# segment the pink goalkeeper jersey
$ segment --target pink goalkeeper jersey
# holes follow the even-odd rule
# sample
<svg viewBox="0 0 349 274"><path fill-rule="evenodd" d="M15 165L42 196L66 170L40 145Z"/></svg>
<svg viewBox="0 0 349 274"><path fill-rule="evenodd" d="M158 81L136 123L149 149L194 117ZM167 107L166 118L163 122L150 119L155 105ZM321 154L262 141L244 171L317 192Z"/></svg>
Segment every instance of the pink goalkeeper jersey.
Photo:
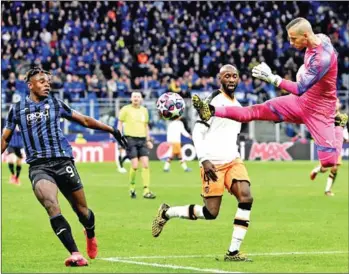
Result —
<svg viewBox="0 0 349 274"><path fill-rule="evenodd" d="M337 67L337 54L328 37L322 33L317 35L321 40L321 44L313 48L307 48L304 59L304 66L298 71L297 78L297 83L286 80L283 79L279 87L299 96L299 101L302 105L303 109L313 113L320 113L326 116L334 116L335 112L336 97Z"/></svg>

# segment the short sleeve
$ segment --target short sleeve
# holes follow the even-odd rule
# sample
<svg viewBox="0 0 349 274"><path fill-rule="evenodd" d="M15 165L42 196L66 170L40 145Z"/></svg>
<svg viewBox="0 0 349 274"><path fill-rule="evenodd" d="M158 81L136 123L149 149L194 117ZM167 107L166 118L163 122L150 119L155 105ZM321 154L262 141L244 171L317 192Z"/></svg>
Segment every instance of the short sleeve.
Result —
<svg viewBox="0 0 349 274"><path fill-rule="evenodd" d="M71 118L72 116L73 110L66 104L64 102L60 100L57 101L59 101L60 109L60 113L62 117L67 118Z"/></svg>
<svg viewBox="0 0 349 274"><path fill-rule="evenodd" d="M118 119L122 122L125 122L127 113L126 110L126 108L124 107L122 108L120 109L122 110L120 110Z"/></svg>
<svg viewBox="0 0 349 274"><path fill-rule="evenodd" d="M145 108L145 122L148 123L149 123L149 113L147 108Z"/></svg>

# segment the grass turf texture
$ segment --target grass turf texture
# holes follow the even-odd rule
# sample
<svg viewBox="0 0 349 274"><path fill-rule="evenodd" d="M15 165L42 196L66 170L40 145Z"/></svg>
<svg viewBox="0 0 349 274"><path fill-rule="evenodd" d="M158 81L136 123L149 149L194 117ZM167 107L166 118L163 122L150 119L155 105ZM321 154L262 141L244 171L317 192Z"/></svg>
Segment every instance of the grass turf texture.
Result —
<svg viewBox="0 0 349 274"><path fill-rule="evenodd" d="M24 166L21 176L22 186L9 185L9 172L6 163L2 167L2 272L66 272L70 273L101 272L211 272L207 269L243 272L348 272L348 197L348 165L346 161L340 169L334 188L335 197L324 197L324 188L328 174L319 174L315 181L310 181L309 174L316 162L246 162L251 179L254 202L251 215L251 224L241 249L255 261L251 263L223 262L223 256L231 241L232 221L236 211L237 201L226 192L218 219L213 221L192 221L176 219L170 220L159 238L151 238L151 224L160 204L165 201L171 205L202 204L198 162L192 162L188 164L194 171L185 174L175 160L171 166L171 173L162 172L163 162L151 162L151 190L158 195L155 200L146 200L142 198L141 173L137 174L137 199L130 199L128 191L128 174L119 174L114 163L77 164L77 168L84 184L89 207L96 213L96 233L99 244L99 259L90 261L89 267L81 268L66 268L62 262L69 255L52 231L47 215L33 194L28 177L27 165ZM86 256L83 228L61 193L59 197L63 214L69 222L79 249ZM306 252L299 255L257 255L273 252ZM134 256L176 256L184 256L180 258L171 257L153 258L127 258ZM118 257L131 262L114 262L101 260L100 259ZM311 254L323 251L342 251L337 254ZM202 255L202 257L183 257L187 255ZM179 266L183 268L170 268L163 265ZM132 262L140 262L147 265L137 265Z"/></svg>

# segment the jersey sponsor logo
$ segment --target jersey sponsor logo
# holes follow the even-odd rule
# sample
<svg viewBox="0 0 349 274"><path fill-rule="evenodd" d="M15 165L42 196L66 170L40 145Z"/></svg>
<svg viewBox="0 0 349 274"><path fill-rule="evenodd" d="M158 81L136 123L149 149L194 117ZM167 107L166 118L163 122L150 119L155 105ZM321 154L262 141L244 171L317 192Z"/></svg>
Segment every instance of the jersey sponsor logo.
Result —
<svg viewBox="0 0 349 274"><path fill-rule="evenodd" d="M36 123L40 123L42 120L46 121L49 117L49 110L47 109L44 110L46 111L42 111L30 113L26 115L27 124L30 125L32 125Z"/></svg>
<svg viewBox="0 0 349 274"><path fill-rule="evenodd" d="M294 143L290 142L280 143L273 142L269 143L258 143L254 142L252 146L249 157L249 160L254 160L258 158L262 160L283 160L288 161L293 160L292 156L287 152L287 149L293 146Z"/></svg>

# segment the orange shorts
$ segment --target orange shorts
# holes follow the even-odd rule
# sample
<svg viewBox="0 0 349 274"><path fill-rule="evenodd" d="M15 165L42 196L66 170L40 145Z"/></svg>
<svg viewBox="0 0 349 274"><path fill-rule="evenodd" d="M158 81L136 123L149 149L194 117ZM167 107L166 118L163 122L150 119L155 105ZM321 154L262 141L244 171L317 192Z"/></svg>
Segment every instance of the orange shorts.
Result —
<svg viewBox="0 0 349 274"><path fill-rule="evenodd" d="M229 163L221 165L215 165L216 169L216 174L218 178L216 182L211 181L205 181L204 176L204 171L202 167L201 168L202 190L202 196L205 197L219 196L223 196L224 190L224 186L230 194L232 194L231 190L231 186L234 180L243 181L248 181L250 184L250 179L246 168L242 160L238 158Z"/></svg>
<svg viewBox="0 0 349 274"><path fill-rule="evenodd" d="M172 149L172 158L176 156L179 158L183 157L182 156L181 149L181 144L179 143L171 143Z"/></svg>

